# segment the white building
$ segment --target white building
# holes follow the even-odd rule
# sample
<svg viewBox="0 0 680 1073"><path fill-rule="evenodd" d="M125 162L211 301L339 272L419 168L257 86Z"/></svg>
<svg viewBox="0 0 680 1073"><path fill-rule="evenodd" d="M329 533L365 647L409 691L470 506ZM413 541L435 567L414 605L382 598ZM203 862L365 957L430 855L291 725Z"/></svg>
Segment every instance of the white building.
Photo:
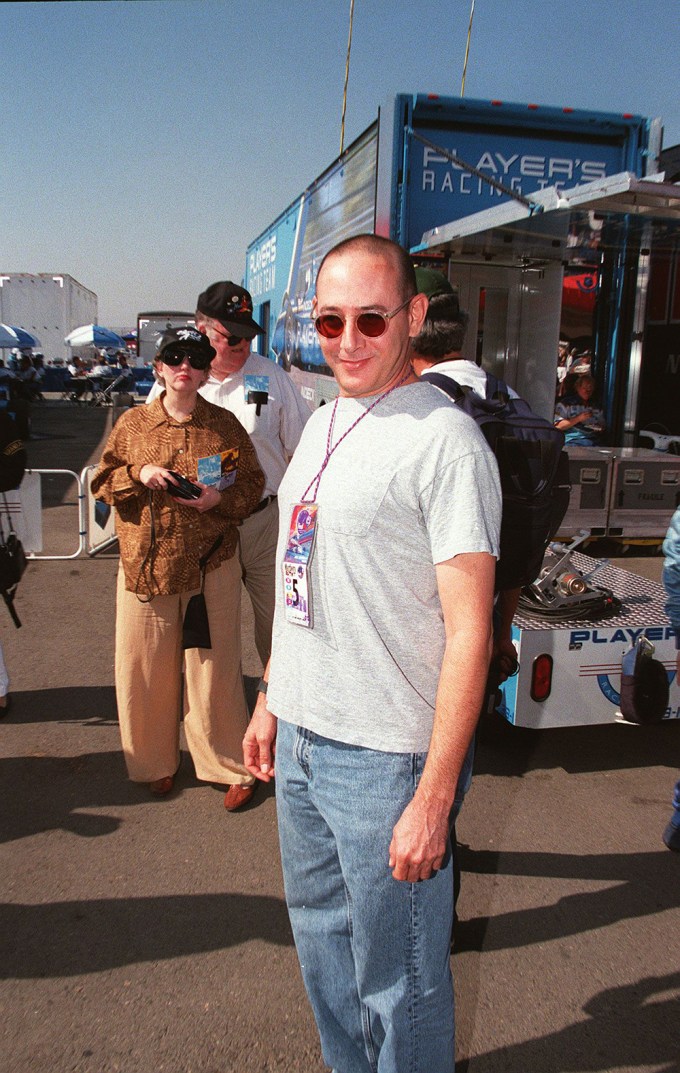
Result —
<svg viewBox="0 0 680 1073"><path fill-rule="evenodd" d="M68 359L71 350L64 343L65 336L75 328L85 324L97 323L98 309L98 296L68 274L37 273L0 273L0 323L21 327L35 335L40 341L40 348L47 362L56 358Z"/></svg>

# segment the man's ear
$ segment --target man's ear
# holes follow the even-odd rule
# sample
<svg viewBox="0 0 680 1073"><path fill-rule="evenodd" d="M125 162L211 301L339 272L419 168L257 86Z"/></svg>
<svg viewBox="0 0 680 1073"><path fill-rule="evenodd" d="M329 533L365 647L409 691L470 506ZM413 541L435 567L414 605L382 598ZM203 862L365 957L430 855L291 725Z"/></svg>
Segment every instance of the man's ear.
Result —
<svg viewBox="0 0 680 1073"><path fill-rule="evenodd" d="M419 334L423 325L429 304L429 299L425 294L419 293L414 296L409 307L410 328L409 334L412 339Z"/></svg>

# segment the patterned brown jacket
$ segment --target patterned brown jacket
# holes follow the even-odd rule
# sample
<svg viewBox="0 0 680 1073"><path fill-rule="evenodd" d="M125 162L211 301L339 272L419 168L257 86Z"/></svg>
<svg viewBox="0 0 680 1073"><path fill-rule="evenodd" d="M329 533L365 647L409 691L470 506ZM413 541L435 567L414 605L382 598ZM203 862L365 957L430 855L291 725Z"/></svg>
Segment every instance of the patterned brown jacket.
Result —
<svg viewBox="0 0 680 1073"><path fill-rule="evenodd" d="M241 424L228 410L212 405L199 396L189 421L180 422L168 416L161 396L151 404L128 410L115 424L90 487L95 497L115 507L117 514L116 526L126 589L144 597L185 592L200 588L199 558L207 552L221 533L224 541L208 562L208 572L233 555L238 541L238 524L257 507L265 482L252 442ZM222 491L220 505L202 514L161 490L149 490L140 482L140 471L145 464L161 465L196 481L198 460L236 449L238 453L234 484Z"/></svg>

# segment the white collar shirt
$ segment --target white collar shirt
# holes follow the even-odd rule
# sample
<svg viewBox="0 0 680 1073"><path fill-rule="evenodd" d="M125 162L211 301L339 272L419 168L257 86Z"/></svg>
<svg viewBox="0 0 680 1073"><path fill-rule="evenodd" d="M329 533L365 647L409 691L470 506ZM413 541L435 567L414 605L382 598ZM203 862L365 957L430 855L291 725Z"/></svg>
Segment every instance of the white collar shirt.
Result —
<svg viewBox="0 0 680 1073"><path fill-rule="evenodd" d="M232 412L250 435L261 467L265 475L264 497L275 495L311 412L288 373L269 359L251 352L240 370L220 380L211 375L199 392L206 400ZM267 402L259 404L248 400L257 388L266 394ZM164 389L157 383L146 401L151 402Z"/></svg>

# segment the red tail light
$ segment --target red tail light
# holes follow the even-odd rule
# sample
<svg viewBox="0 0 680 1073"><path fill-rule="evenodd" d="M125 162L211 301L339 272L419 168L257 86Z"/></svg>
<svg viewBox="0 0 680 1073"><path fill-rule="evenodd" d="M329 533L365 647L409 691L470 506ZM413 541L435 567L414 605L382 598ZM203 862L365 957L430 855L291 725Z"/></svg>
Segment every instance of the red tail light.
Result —
<svg viewBox="0 0 680 1073"><path fill-rule="evenodd" d="M547 699L551 693L552 681L553 659L549 654L541 654L535 658L532 667L531 687L530 694L533 701L543 701Z"/></svg>

